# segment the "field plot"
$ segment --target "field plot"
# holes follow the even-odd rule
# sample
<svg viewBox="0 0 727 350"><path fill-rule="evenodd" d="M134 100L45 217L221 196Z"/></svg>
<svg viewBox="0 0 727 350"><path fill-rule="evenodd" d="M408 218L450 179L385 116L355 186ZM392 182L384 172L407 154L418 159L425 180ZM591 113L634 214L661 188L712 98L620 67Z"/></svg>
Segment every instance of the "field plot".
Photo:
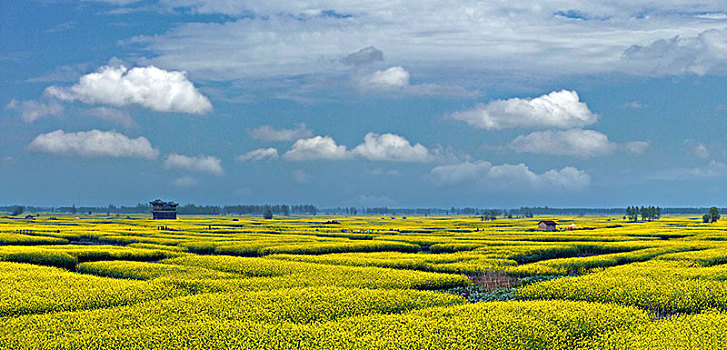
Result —
<svg viewBox="0 0 727 350"><path fill-rule="evenodd" d="M636 349L727 349L727 226L722 222L703 224L700 217L668 217L652 222L632 222L610 217L554 217L561 227L574 225L575 229L550 232L536 230L539 219L502 219L487 222L477 217L375 217L289 216L266 220L255 217L184 217L170 221L155 221L145 217L90 216L49 218L41 216L35 220L0 217L0 349Z"/></svg>

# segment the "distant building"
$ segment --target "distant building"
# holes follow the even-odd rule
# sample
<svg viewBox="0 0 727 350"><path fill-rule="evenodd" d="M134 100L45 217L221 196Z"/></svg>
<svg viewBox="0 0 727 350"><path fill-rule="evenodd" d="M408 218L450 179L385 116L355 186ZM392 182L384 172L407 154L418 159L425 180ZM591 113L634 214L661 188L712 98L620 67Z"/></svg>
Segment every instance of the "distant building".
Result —
<svg viewBox="0 0 727 350"><path fill-rule="evenodd" d="M31 215L28 215L24 218L27 220L33 220L36 218Z"/></svg>
<svg viewBox="0 0 727 350"><path fill-rule="evenodd" d="M176 219L177 212L177 208L178 204L173 202L167 202L157 199L149 203L153 206L152 207L153 220L164 220L169 219L173 220Z"/></svg>
<svg viewBox="0 0 727 350"><path fill-rule="evenodd" d="M557 223L554 221L550 220L546 220L544 221L540 221L538 224L538 228L542 230L549 231L555 231Z"/></svg>

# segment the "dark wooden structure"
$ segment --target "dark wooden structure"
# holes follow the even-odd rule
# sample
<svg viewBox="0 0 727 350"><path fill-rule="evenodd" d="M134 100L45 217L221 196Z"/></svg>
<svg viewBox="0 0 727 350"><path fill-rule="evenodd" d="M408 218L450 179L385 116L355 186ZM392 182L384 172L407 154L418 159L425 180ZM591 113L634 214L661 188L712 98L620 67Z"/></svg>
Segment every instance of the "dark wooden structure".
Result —
<svg viewBox="0 0 727 350"><path fill-rule="evenodd" d="M178 204L170 201L171 202L162 201L161 199L157 199L149 203L152 205L152 212L154 220L172 220L176 219L177 213L177 208Z"/></svg>
<svg viewBox="0 0 727 350"><path fill-rule="evenodd" d="M557 223L555 221L549 220L543 220L545 221L540 221L538 224L538 228L542 230L549 231L556 231L556 227Z"/></svg>

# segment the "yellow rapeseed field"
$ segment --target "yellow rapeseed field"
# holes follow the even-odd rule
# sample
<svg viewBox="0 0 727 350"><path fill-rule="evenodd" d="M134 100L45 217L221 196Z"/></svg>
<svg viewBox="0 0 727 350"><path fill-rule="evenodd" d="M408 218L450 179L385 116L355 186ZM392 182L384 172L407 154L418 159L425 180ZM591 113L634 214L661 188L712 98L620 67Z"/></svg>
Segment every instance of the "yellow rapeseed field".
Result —
<svg viewBox="0 0 727 350"><path fill-rule="evenodd" d="M628 222L619 217L560 217L483 220L479 217L282 216L269 220L246 216L182 216L179 220L155 221L142 214L128 217L95 215L47 217L41 214L36 220L0 217L0 349L599 349L727 349L727 222L704 224L699 217L673 216L650 222ZM554 232L538 231L537 222L546 219L557 220L561 229Z"/></svg>

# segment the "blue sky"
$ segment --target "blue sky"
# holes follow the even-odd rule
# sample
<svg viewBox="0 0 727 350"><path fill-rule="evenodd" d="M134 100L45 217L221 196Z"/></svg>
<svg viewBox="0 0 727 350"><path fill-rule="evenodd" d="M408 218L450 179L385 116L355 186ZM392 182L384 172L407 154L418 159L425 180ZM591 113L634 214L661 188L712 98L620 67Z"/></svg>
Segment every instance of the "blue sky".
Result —
<svg viewBox="0 0 727 350"><path fill-rule="evenodd" d="M9 1L0 2L0 195L0 204L71 205L135 204L159 197L184 203L312 203L320 206L475 207L564 206L612 207L636 204L668 206L727 205L727 146L724 135L727 128L727 8L722 1L543 1L449 1L445 7L440 1L320 0L280 2L213 0Z"/></svg>

